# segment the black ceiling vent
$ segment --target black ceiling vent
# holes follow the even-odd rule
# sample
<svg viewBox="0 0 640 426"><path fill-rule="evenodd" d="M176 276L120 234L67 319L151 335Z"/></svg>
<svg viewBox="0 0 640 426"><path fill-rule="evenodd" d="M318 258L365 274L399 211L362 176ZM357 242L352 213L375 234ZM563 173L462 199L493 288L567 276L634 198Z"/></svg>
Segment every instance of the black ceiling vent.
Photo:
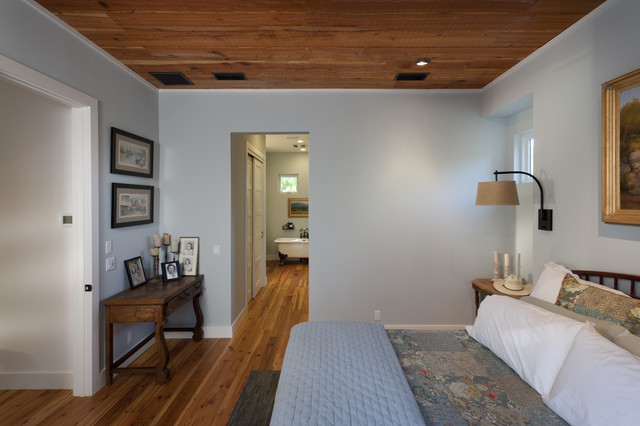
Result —
<svg viewBox="0 0 640 426"><path fill-rule="evenodd" d="M167 86L194 85L185 75L180 72L150 72L151 75L164 85Z"/></svg>
<svg viewBox="0 0 640 426"><path fill-rule="evenodd" d="M394 80L401 81L422 81L426 79L429 74L430 73L399 73L395 76Z"/></svg>
<svg viewBox="0 0 640 426"><path fill-rule="evenodd" d="M244 73L240 72L235 73L233 72L225 72L217 73L216 72L212 73L216 80L224 80L222 81L234 80L238 81L239 80L247 80L247 78Z"/></svg>

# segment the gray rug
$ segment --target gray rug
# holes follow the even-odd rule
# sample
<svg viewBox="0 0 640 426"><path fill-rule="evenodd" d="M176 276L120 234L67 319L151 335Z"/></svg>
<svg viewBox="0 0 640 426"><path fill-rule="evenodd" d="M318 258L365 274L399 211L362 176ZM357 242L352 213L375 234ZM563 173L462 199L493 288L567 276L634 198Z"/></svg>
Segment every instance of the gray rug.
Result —
<svg viewBox="0 0 640 426"><path fill-rule="evenodd" d="M280 375L280 371L274 370L252 370L244 387L230 419L227 425L240 426L248 426L269 425L270 421L278 383Z"/></svg>

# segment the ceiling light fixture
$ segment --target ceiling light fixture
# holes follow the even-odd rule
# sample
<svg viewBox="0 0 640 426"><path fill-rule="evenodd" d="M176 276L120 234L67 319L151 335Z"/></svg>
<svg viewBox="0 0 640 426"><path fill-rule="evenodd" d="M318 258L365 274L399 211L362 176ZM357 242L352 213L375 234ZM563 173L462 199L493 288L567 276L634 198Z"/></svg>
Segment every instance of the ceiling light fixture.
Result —
<svg viewBox="0 0 640 426"><path fill-rule="evenodd" d="M414 63L415 65L420 66L424 66L430 64L431 60L430 58L418 58Z"/></svg>

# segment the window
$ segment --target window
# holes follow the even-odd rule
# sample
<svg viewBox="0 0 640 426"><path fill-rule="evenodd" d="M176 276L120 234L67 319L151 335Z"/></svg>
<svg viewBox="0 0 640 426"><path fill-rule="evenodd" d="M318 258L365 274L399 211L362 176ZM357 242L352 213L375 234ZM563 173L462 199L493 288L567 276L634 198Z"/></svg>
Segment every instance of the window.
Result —
<svg viewBox="0 0 640 426"><path fill-rule="evenodd" d="M298 175L296 174L289 174L287 175L283 174L279 174L279 192L284 193L296 193L297 189Z"/></svg>
<svg viewBox="0 0 640 426"><path fill-rule="evenodd" d="M533 157L534 143L533 130L529 130L515 135L514 142L514 169L532 174L534 169L533 164ZM533 180L528 176L519 174L515 174L515 179L517 183L530 182Z"/></svg>

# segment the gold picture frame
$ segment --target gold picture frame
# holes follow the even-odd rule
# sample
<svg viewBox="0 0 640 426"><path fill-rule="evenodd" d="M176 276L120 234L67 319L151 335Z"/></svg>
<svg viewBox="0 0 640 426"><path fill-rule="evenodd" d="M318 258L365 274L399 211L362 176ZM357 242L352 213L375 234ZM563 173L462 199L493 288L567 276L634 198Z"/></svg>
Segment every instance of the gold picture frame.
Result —
<svg viewBox="0 0 640 426"><path fill-rule="evenodd" d="M299 217L309 217L309 198L288 198L288 218Z"/></svg>
<svg viewBox="0 0 640 426"><path fill-rule="evenodd" d="M606 223L636 225L640 225L640 69L634 71L602 84L602 220Z"/></svg>

